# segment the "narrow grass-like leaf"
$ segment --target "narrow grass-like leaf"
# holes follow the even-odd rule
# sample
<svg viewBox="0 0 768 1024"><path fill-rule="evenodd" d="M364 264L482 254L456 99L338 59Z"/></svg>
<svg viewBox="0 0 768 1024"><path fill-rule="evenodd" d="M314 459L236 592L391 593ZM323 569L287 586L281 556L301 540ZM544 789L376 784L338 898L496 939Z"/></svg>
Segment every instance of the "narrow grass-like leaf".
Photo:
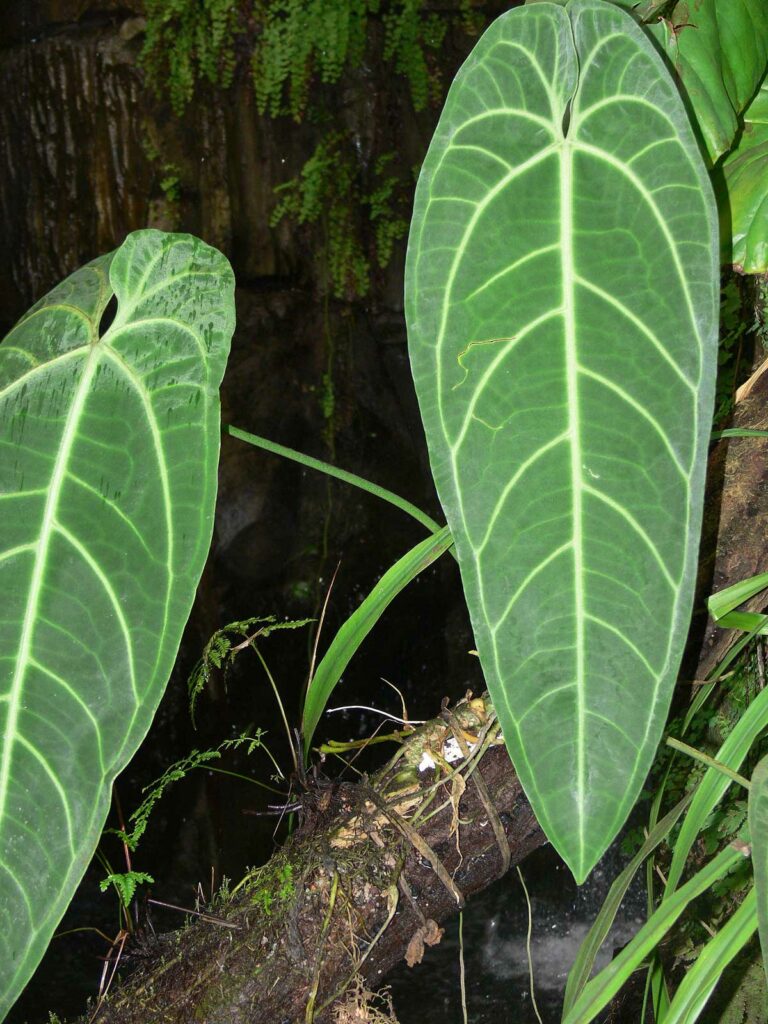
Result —
<svg viewBox="0 0 768 1024"><path fill-rule="evenodd" d="M655 827L629 863L614 881L590 930L581 945L568 977L564 997L563 1016L567 1015L588 982L600 949L608 935L621 903L639 868L645 860L667 836L691 801L692 793L684 797Z"/></svg>
<svg viewBox="0 0 768 1024"><path fill-rule="evenodd" d="M757 437L764 438L768 437L768 430L733 428L729 428L719 431L713 431L711 435L712 440L732 437L736 438L743 437Z"/></svg>
<svg viewBox="0 0 768 1024"><path fill-rule="evenodd" d="M650 1002L653 1024L664 1024L671 1000L663 966L657 951L652 954L652 962L649 968L646 983L641 1020L647 1020L646 1011L646 1005Z"/></svg>
<svg viewBox="0 0 768 1024"><path fill-rule="evenodd" d="M759 633L768 633L768 624L764 615L753 612L741 612L735 611L740 605L768 587L768 573L762 573L738 582L708 597L708 608L716 624L725 629L737 629Z"/></svg>
<svg viewBox="0 0 768 1024"><path fill-rule="evenodd" d="M664 1024L693 1024L698 1020L722 973L752 937L758 926L755 889L751 888L741 904L722 928L704 946L697 954L695 961L687 970L674 996L664 1019Z"/></svg>
<svg viewBox="0 0 768 1024"><path fill-rule="evenodd" d="M296 462L306 467L332 477L359 488L393 505L411 516L432 532L437 532L443 528L434 520L415 505L391 491L355 474L280 444L230 425L226 429L230 435L262 449Z"/></svg>
<svg viewBox="0 0 768 1024"><path fill-rule="evenodd" d="M675 844L667 878L667 884L662 901L670 900L680 880L688 855L707 819L733 781L714 768L709 768L699 784ZM768 689L763 689L750 704L735 725L715 756L716 760L734 771L738 770L756 739L768 726Z"/></svg>
<svg viewBox="0 0 768 1024"><path fill-rule="evenodd" d="M306 696L302 721L302 731L305 757L309 750L315 730L330 696L352 657L391 602L401 590L451 546L452 538L447 526L421 542L399 559L382 577L362 603L345 622L336 634L310 681Z"/></svg>
<svg viewBox="0 0 768 1024"><path fill-rule="evenodd" d="M630 942L600 973L587 984L578 1000L563 1018L563 1024L589 1024L610 1001L648 955L655 949L689 904L738 863L744 854L730 845L715 857L689 881L658 907L656 911Z"/></svg>
<svg viewBox="0 0 768 1024"><path fill-rule="evenodd" d="M760 939L766 977L768 981L768 755L760 761L753 772L748 803L748 816L757 902L757 911Z"/></svg>
<svg viewBox="0 0 768 1024"><path fill-rule="evenodd" d="M234 323L234 278L225 257L195 238L149 230L131 234L113 256L100 258L77 272L37 304L0 344L0 587L3 597L0 655L0 1020L4 1017L42 955L93 852L107 812L113 780L145 735L167 682L208 549L212 532L220 429L218 393ZM100 334L101 317L113 292L118 304L112 326Z"/></svg>
<svg viewBox="0 0 768 1024"><path fill-rule="evenodd" d="M412 366L438 492L453 534L482 667L515 767L540 823L579 881L583 879L620 829L648 771L662 730L688 627L696 565L707 445L711 423L718 309L717 224L711 187L677 89L652 43L628 14L600 0L573 0L564 7L542 2L510 11L492 25L457 75L418 181L406 270L406 310Z"/></svg>

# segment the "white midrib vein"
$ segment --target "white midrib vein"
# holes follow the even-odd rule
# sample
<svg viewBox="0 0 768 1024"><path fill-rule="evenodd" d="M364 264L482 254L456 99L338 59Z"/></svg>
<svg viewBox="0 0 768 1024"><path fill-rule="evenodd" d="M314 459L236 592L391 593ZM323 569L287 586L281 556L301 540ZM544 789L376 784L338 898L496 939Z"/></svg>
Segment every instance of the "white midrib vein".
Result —
<svg viewBox="0 0 768 1024"><path fill-rule="evenodd" d="M568 432L570 440L570 462L573 511L572 546L574 565L574 602L576 669L575 679L577 704L576 741L577 770L576 797L578 808L578 831L582 865L584 860L585 794L585 701L584 696L585 674L585 616L583 586L584 577L582 508L583 490L578 388L579 361L577 352L574 303L575 273L573 261L572 186L572 145L566 137L560 147L560 185L562 300L566 378L568 401Z"/></svg>
<svg viewBox="0 0 768 1024"><path fill-rule="evenodd" d="M67 467L85 402L89 393L90 385L101 355L98 346L92 344L89 349L84 368L70 407L53 469L39 534L36 544L37 549L32 573L10 693L0 766L0 823L5 814L13 753L26 673L31 660L31 646L51 539L55 531L57 509L65 479Z"/></svg>

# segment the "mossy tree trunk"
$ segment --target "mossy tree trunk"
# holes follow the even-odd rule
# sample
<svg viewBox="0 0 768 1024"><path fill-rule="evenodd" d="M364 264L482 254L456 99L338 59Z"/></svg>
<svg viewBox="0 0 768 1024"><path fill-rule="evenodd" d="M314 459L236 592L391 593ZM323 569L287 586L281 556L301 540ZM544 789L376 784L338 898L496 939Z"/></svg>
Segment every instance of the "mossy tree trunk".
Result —
<svg viewBox="0 0 768 1024"><path fill-rule="evenodd" d="M354 783L313 780L304 796L299 829L267 865L249 874L235 889L201 910L210 915L175 933L159 937L137 949L124 965L135 969L103 1002L95 1019L103 1024L179 1024L202 1020L210 1024L270 1024L329 1019L332 1006L361 976L373 987L398 960L420 961L425 946L440 941L440 922L545 841L512 768L490 705L486 699L464 700L406 738L391 761L373 777Z"/></svg>

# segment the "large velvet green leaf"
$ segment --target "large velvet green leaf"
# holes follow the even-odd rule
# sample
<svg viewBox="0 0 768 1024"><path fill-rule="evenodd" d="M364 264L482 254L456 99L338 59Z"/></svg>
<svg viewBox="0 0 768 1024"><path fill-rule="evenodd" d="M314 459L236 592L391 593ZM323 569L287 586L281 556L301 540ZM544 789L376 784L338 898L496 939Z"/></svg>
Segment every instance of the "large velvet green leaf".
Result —
<svg viewBox="0 0 768 1024"><path fill-rule="evenodd" d="M734 150L727 155L722 164L725 192L721 204L726 223L724 260L733 264L743 273L765 273L768 269L768 82L764 82L759 92L744 114L744 127Z"/></svg>
<svg viewBox="0 0 768 1024"><path fill-rule="evenodd" d="M542 2L504 14L483 36L452 86L419 181L408 252L406 302L411 360L435 479L456 545L481 662L513 761L541 824L578 879L584 878L620 828L642 784L660 737L688 625L700 524L706 447L712 407L718 288L716 215L709 182L677 90L649 40L628 14L600 0L578 0L564 7Z"/></svg>
<svg viewBox="0 0 768 1024"><path fill-rule="evenodd" d="M677 72L712 163L731 148L740 126L740 116L751 100L765 74L768 57L768 4L763 0L678 0L668 18L648 27L660 43Z"/></svg>
<svg viewBox="0 0 768 1024"><path fill-rule="evenodd" d="M233 328L233 276L225 257L191 236L142 231L129 236L115 255L99 258L70 277L35 306L0 344L0 587L3 597L0 655L0 1011L1 1020L37 964L93 852L108 809L112 781L144 737L168 679L209 546L212 528L219 443L219 388ZM112 325L100 336L100 320L113 292L118 304Z"/></svg>

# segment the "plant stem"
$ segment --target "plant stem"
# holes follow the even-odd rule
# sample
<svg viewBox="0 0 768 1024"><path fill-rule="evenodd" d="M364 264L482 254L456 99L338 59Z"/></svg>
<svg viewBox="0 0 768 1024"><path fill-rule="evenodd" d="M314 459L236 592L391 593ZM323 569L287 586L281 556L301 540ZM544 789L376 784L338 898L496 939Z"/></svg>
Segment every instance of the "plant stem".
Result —
<svg viewBox="0 0 768 1024"><path fill-rule="evenodd" d="M739 784L749 792L750 787L750 782L745 778L727 766L712 758L708 755L685 743L672 737L667 737L666 741L667 745L686 754L696 760L720 772Z"/></svg>
<svg viewBox="0 0 768 1024"><path fill-rule="evenodd" d="M252 646L258 657L267 676L274 693L283 722L290 750L294 765L294 769L298 772L298 756L294 746L292 734L290 729L284 707L277 685L261 652L254 642ZM278 772L282 775L280 769L271 753L265 746L264 748Z"/></svg>

